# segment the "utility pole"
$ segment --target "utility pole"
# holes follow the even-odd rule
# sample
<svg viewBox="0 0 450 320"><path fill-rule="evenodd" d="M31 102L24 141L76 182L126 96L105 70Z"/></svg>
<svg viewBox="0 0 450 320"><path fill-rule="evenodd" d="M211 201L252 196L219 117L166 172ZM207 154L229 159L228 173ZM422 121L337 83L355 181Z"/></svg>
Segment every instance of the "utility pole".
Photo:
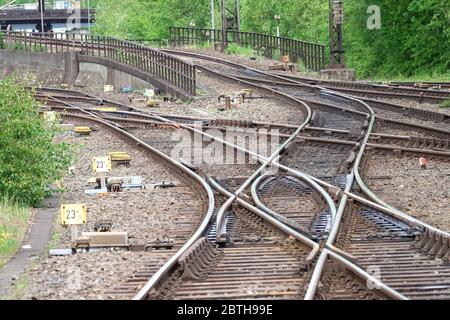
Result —
<svg viewBox="0 0 450 320"><path fill-rule="evenodd" d="M91 34L91 23L90 8L90 0L88 0L88 33Z"/></svg>
<svg viewBox="0 0 450 320"><path fill-rule="evenodd" d="M39 10L41 18L41 32L43 35L44 31L44 18L45 4L44 0L39 0Z"/></svg>
<svg viewBox="0 0 450 320"><path fill-rule="evenodd" d="M215 27L215 19L214 4L214 0L210 0L210 29L211 39L214 47L215 39L215 35L214 31Z"/></svg>
<svg viewBox="0 0 450 320"><path fill-rule="evenodd" d="M222 45L221 50L223 51L228 46L227 31L228 27L226 10L226 0L221 0L222 18Z"/></svg>
<svg viewBox="0 0 450 320"><path fill-rule="evenodd" d="M344 6L342 0L329 0L329 21L330 43L330 69L345 69L345 64L343 42L343 35L344 13Z"/></svg>
<svg viewBox="0 0 450 320"><path fill-rule="evenodd" d="M221 0L222 18L222 45L223 49L227 47L228 44L227 33L228 30L234 32L234 40L239 43L240 21L240 0ZM228 1L232 1L233 8L227 7Z"/></svg>

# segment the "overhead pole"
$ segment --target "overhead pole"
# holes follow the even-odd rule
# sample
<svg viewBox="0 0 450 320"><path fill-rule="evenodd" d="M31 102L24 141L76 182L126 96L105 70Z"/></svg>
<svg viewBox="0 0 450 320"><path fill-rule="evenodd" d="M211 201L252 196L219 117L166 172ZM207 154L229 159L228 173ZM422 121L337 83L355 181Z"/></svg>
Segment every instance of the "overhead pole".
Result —
<svg viewBox="0 0 450 320"><path fill-rule="evenodd" d="M240 0L236 0L235 5L235 24L236 22L235 31L236 31L235 36L236 41L239 42L240 30Z"/></svg>
<svg viewBox="0 0 450 320"><path fill-rule="evenodd" d="M240 0L221 0L222 18L222 45L223 49L228 46L227 31L233 32L235 42L239 42L240 22Z"/></svg>
<svg viewBox="0 0 450 320"><path fill-rule="evenodd" d="M345 53L343 43L343 35L344 13L344 7L343 0L329 0L329 22L330 44L330 69L345 69Z"/></svg>
<svg viewBox="0 0 450 320"><path fill-rule="evenodd" d="M221 0L222 18L222 42L221 51L225 50L226 49L228 45L227 32L228 28L227 15L226 0Z"/></svg>
<svg viewBox="0 0 450 320"><path fill-rule="evenodd" d="M88 34L91 34L91 21L90 6L90 0L86 1L88 2L88 9L87 7L88 11Z"/></svg>
<svg viewBox="0 0 450 320"><path fill-rule="evenodd" d="M45 4L44 0L39 0L39 9L41 20L41 32L43 35L44 31L44 18Z"/></svg>
<svg viewBox="0 0 450 320"><path fill-rule="evenodd" d="M210 0L210 36L214 47L215 41L215 31L214 33L215 27L215 14L214 10L215 10L214 0Z"/></svg>

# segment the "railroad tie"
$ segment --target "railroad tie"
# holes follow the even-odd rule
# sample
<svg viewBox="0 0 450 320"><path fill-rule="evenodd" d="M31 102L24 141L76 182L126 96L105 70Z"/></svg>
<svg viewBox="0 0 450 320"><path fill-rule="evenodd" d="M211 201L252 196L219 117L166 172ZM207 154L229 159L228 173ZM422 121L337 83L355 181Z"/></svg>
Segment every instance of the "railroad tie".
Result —
<svg viewBox="0 0 450 320"><path fill-rule="evenodd" d="M220 256L220 252L217 246L211 243L206 237L202 237L193 244L179 259L179 263L182 267L183 271L182 278L184 280L197 280L201 279L205 272L213 266L218 260Z"/></svg>

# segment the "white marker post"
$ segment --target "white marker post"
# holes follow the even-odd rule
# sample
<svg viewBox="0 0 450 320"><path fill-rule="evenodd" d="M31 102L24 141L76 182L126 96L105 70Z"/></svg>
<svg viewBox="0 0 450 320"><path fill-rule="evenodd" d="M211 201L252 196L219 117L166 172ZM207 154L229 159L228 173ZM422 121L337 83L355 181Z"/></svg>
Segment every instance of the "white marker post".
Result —
<svg viewBox="0 0 450 320"><path fill-rule="evenodd" d="M101 185L101 192L107 192L106 184L106 180L105 173L106 173L110 172L112 167L111 158L106 156L104 157L97 157L93 158L93 169L94 173L100 173Z"/></svg>
<svg viewBox="0 0 450 320"><path fill-rule="evenodd" d="M71 241L72 249L76 249L76 241L78 237L78 225L86 224L87 220L87 208L85 204L63 204L60 209L61 223L64 226L71 226Z"/></svg>

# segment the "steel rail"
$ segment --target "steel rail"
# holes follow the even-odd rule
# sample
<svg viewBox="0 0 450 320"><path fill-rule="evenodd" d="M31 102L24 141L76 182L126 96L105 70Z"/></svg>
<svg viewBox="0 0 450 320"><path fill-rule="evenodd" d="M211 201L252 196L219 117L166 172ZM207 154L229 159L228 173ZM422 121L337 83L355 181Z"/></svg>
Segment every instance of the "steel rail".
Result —
<svg viewBox="0 0 450 320"><path fill-rule="evenodd" d="M133 141L138 145L150 151L187 174L193 179L198 182L205 191L208 198L208 208L204 218L200 226L191 238L156 272L133 299L134 300L143 300L148 293L170 270L177 262L179 258L186 252L188 248L198 240L207 228L213 215L214 207L214 195L210 186L206 183L204 179L181 163L173 159L156 149L147 144L133 135L123 130L112 124L101 119L70 114L65 116L85 119L87 118L92 121L96 122L103 125L128 138Z"/></svg>
<svg viewBox="0 0 450 320"><path fill-rule="evenodd" d="M332 250L324 248L321 253L316 264L322 267L316 267L311 278L310 283L318 283L322 275L323 267L329 257L359 277L365 280L373 286L373 290L378 291L387 296L393 299L398 300L410 300L403 295L382 282L378 279L372 275L368 273L363 269L356 265ZM309 286L305 295L304 300L313 300L316 292L316 290Z"/></svg>
<svg viewBox="0 0 450 320"><path fill-rule="evenodd" d="M290 219L286 218L280 214L272 210L265 205L258 197L257 192L254 188L254 184L258 186L268 180L272 176L268 174L265 174L260 176L256 179L252 185L251 189L251 193L253 201L259 209L260 209L291 228L303 234L308 238L312 238L311 233L307 229L295 222Z"/></svg>
<svg viewBox="0 0 450 320"><path fill-rule="evenodd" d="M313 261L317 255L320 250L319 244L293 229L265 212L253 206L249 203L237 196L236 202L248 210L254 213L260 217L280 230L300 241L308 246L312 248L312 250L306 259L309 266ZM213 187L222 194L229 198L233 198L233 194L229 191L228 191L216 181L212 178L208 176L208 180Z"/></svg>
<svg viewBox="0 0 450 320"><path fill-rule="evenodd" d="M320 194L327 204L329 208L332 221L332 225L336 218L336 207L334 202L329 193L323 189L320 185L313 180L307 175L303 173L298 171L296 177L304 181ZM273 216L281 216L285 220L290 220L283 217L266 206L262 203L257 194L257 192L259 185L263 180L263 179L271 175L269 174L260 176L257 180L255 180L251 187L251 191L252 197L256 205L262 210Z"/></svg>

